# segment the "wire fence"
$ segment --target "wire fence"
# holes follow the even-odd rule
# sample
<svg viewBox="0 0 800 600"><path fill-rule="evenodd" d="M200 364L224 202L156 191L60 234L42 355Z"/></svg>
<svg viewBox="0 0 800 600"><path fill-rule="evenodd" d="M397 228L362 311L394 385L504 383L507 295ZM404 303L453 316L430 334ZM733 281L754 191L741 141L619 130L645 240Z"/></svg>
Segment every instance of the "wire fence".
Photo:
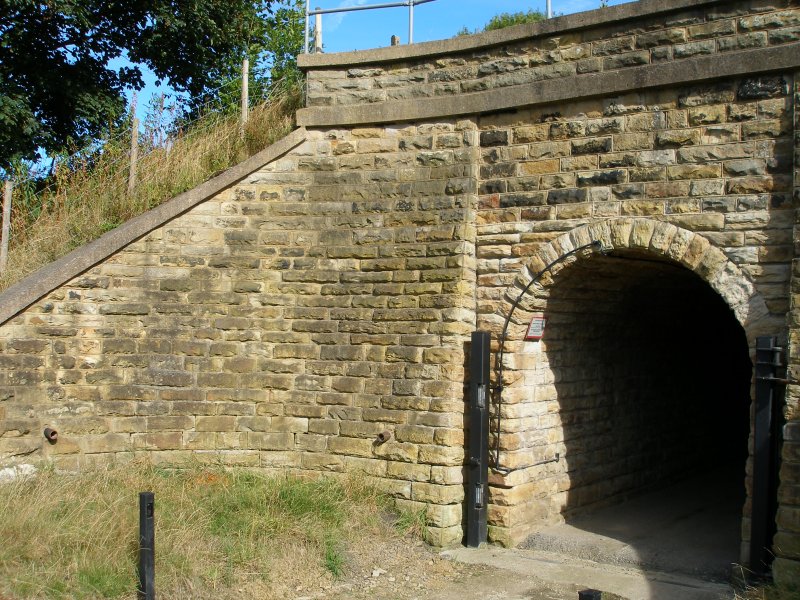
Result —
<svg viewBox="0 0 800 600"><path fill-rule="evenodd" d="M207 92L214 95L204 102L190 102L180 97L161 95L153 98L141 126L131 111L125 125L81 149L42 161L14 175L12 192L5 194L3 232L0 248L0 289L80 245L119 225L128 219L192 187L277 140L292 128L291 115L299 103L300 90L290 81L282 80L255 86L254 93L241 100L242 79L236 77ZM138 138L138 146L131 145Z"/></svg>
<svg viewBox="0 0 800 600"><path fill-rule="evenodd" d="M148 112L141 126L139 133L146 152L169 145L170 140L207 118L212 113L228 113L239 108L239 98L233 99L232 94L240 91L243 80L239 77L234 77L216 87L203 92L199 102L179 93L160 93L150 98ZM130 142L135 106L133 102L124 126L110 130L103 136L76 150L43 158L37 161L23 164L14 172L0 172L0 178L9 179L16 185L46 178L54 172L58 165L70 166L76 163L85 163L86 159L117 145ZM268 100L283 83L279 81L271 85L256 88L256 94L250 94L248 101L249 106L255 106ZM270 68L251 69L250 75L256 78L269 76ZM117 160L123 160L125 156L119 156Z"/></svg>

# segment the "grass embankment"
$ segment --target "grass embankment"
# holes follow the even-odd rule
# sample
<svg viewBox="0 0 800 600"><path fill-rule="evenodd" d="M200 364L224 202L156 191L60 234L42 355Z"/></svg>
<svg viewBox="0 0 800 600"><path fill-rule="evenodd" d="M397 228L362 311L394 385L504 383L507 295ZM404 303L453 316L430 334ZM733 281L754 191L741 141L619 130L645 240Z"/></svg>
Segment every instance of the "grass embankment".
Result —
<svg viewBox="0 0 800 600"><path fill-rule="evenodd" d="M132 218L193 187L261 150L293 130L294 114L300 103L301 93L299 84L277 86L266 102L253 107L243 135L240 129L238 112L209 113L172 137L171 143L144 152L138 163L138 182L132 194L128 194L129 143L107 143L100 152L83 158L75 158L57 168L43 191L38 191L34 182L15 187L12 205L12 229L7 269L0 276L0 290L7 288L27 275Z"/></svg>
<svg viewBox="0 0 800 600"><path fill-rule="evenodd" d="M347 548L418 524L417 516L408 514L387 519L392 502L360 478L303 480L290 477L270 477L256 472L197 466L173 470L134 463L75 475L44 472L33 478L0 486L0 598L134 598L137 584L138 536L138 491L154 491L156 511L156 586L158 597L172 599L285 598L299 587L331 585L347 568Z"/></svg>

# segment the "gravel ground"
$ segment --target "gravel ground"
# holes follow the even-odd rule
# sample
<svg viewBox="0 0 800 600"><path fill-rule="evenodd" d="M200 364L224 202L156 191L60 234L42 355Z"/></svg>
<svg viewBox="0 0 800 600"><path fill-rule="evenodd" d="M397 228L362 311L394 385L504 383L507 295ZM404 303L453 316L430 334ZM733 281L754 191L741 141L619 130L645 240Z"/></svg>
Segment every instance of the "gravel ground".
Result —
<svg viewBox="0 0 800 600"><path fill-rule="evenodd" d="M483 565L466 564L440 556L438 552L418 541L410 543L402 539L386 539L351 549L348 554L345 576L339 580L312 587L297 586L294 591L293 600L553 600L574 600L577 596L577 587L548 585L530 576L523 576Z"/></svg>

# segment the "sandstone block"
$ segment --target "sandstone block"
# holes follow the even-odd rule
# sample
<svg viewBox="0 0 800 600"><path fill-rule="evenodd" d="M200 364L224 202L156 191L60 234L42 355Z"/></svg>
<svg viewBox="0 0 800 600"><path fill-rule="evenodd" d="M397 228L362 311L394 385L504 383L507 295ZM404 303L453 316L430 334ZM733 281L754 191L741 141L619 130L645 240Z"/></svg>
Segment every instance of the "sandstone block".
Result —
<svg viewBox="0 0 800 600"><path fill-rule="evenodd" d="M444 447L438 446L420 445L418 460L421 463L436 465L453 466L462 464L464 459L464 449L459 447Z"/></svg>
<svg viewBox="0 0 800 600"><path fill-rule="evenodd" d="M464 487L459 485L446 486L437 484L425 483L416 481L412 483L411 495L413 500L423 502L437 504L454 504L463 501L464 495Z"/></svg>
<svg viewBox="0 0 800 600"><path fill-rule="evenodd" d="M463 483L464 479L464 468L461 466L437 466L435 465L431 467L431 482L446 485Z"/></svg>
<svg viewBox="0 0 800 600"><path fill-rule="evenodd" d="M431 527L427 530L426 537L427 542L437 547L446 548L455 546L461 543L463 538L463 531L460 525L449 527Z"/></svg>
<svg viewBox="0 0 800 600"><path fill-rule="evenodd" d="M406 462L398 462L392 461L387 464L386 474L389 477L415 482L430 482L431 466L423 464L414 464Z"/></svg>
<svg viewBox="0 0 800 600"><path fill-rule="evenodd" d="M251 448L259 450L288 450L294 448L294 435L291 433L252 432L251 432L247 432L247 445Z"/></svg>
<svg viewBox="0 0 800 600"><path fill-rule="evenodd" d="M306 469L315 470L336 472L340 472L344 470L344 457L322 453L303 453L301 456L301 466Z"/></svg>
<svg viewBox="0 0 800 600"><path fill-rule="evenodd" d="M121 433L106 433L108 434L96 435L75 436L74 440L78 445L82 453L90 454L93 453L105 453L122 452L131 449L132 440L131 436ZM164 438L164 443L169 443L169 438ZM147 434L133 434L134 436Z"/></svg>
<svg viewBox="0 0 800 600"><path fill-rule="evenodd" d="M234 431L236 424L236 417L232 416L197 416L195 419L195 429L198 431L208 431L215 432Z"/></svg>
<svg viewBox="0 0 800 600"><path fill-rule="evenodd" d="M373 444L371 440L358 438L336 437L328 437L328 450L334 454L341 454L371 458L373 455Z"/></svg>
<svg viewBox="0 0 800 600"><path fill-rule="evenodd" d="M707 164L705 165L673 165L667 167L667 172L669 179L675 180L696 179L702 179L717 178L721 176L723 167L719 164Z"/></svg>

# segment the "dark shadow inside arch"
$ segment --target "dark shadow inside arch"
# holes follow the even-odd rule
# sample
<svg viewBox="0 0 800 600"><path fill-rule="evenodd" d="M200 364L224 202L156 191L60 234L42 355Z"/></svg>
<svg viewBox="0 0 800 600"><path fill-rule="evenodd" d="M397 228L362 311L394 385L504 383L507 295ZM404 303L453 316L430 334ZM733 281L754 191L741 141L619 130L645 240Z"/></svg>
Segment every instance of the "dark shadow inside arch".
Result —
<svg viewBox="0 0 800 600"><path fill-rule="evenodd" d="M557 274L547 290L547 325L541 347L554 374L559 420L555 434L563 459L555 470L562 495L555 504L567 520L566 526L544 528L526 544L543 549L559 549L586 558L721 579L729 579L732 563L739 562L745 489L745 465L748 451L751 363L744 331L723 299L693 272L675 264L631 251L579 261Z"/></svg>

